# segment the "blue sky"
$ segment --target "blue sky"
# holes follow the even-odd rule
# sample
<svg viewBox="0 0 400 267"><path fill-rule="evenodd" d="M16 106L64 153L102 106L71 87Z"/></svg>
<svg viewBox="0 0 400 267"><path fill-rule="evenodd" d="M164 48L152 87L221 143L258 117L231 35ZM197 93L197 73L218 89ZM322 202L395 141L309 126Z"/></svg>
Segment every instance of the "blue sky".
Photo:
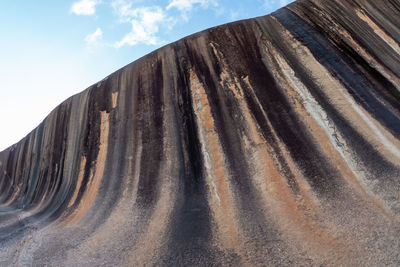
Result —
<svg viewBox="0 0 400 267"><path fill-rule="evenodd" d="M0 151L17 142L38 125L57 105L70 96L79 92L125 65L164 45L204 29L237 20L268 14L293 1L287 0L138 0L74 0L68 1L40 0L36 1L16 0L1 0L0 5L0 121Z"/></svg>

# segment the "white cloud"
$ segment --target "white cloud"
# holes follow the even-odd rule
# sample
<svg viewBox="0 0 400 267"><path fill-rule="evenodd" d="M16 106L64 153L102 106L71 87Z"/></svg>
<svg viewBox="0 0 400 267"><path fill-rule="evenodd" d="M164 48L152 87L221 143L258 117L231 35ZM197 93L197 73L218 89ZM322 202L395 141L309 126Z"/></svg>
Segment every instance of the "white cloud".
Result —
<svg viewBox="0 0 400 267"><path fill-rule="evenodd" d="M192 10L195 5L199 5L203 8L207 8L211 5L214 6L218 6L218 2L215 0L172 0L167 7L167 11L168 10L172 8L175 8L182 12L188 12Z"/></svg>
<svg viewBox="0 0 400 267"><path fill-rule="evenodd" d="M99 28L97 28L96 31L86 36L85 41L88 45L93 45L97 44L98 40L100 40L102 38L103 34L101 29Z"/></svg>
<svg viewBox="0 0 400 267"><path fill-rule="evenodd" d="M240 12L238 11L231 10L230 13L230 20L235 20L240 17Z"/></svg>
<svg viewBox="0 0 400 267"><path fill-rule="evenodd" d="M133 46L139 43L144 43L148 45L155 45L161 42L157 36L157 34L159 31L160 24L166 20L166 16L161 8L157 7L147 7L131 10L132 18L130 22L132 27L131 31L122 38L122 40L116 43L116 47L121 47L125 45L129 45Z"/></svg>
<svg viewBox="0 0 400 267"><path fill-rule="evenodd" d="M281 6L285 6L290 2L287 0L280 0L280 4Z"/></svg>
<svg viewBox="0 0 400 267"><path fill-rule="evenodd" d="M152 45L160 44L162 42L157 35L161 27L169 29L175 24L174 20L168 16L162 8L158 6L146 7L132 8L132 4L127 2L124 0L116 0L111 3L114 10L122 23L131 23L131 31L123 37L120 41L115 43L115 47L119 48L126 45L132 46L141 43Z"/></svg>
<svg viewBox="0 0 400 267"><path fill-rule="evenodd" d="M95 9L96 5L100 2L97 0L83 0L76 2L72 5L71 10L71 12L77 15L94 15L96 11Z"/></svg>
<svg viewBox="0 0 400 267"><path fill-rule="evenodd" d="M216 0L172 0L166 8L168 10L175 8L181 12L182 16L183 19L187 21L188 19L188 13L193 10L196 6L200 6L200 7L205 9L210 7L211 6L217 7L218 5L218 1Z"/></svg>
<svg viewBox="0 0 400 267"><path fill-rule="evenodd" d="M169 4L164 8L157 6L134 7L132 1L124 0L112 0L111 5L118 18L120 23L129 23L131 26L131 31L125 35L122 39L113 45L118 48L128 45L133 46L139 44L156 45L164 42L159 38L160 29L171 30L173 26L177 23L177 19L172 17L171 12L174 9L181 13L184 20L188 20L188 13L198 7L205 9L211 7L218 7L218 0L169 0ZM144 0L137 0L133 3L139 3Z"/></svg>
<svg viewBox="0 0 400 267"><path fill-rule="evenodd" d="M111 4L115 12L122 22L126 22L131 20L129 19L135 15L133 14L135 9L132 8L132 3L129 3L125 0L113 0Z"/></svg>

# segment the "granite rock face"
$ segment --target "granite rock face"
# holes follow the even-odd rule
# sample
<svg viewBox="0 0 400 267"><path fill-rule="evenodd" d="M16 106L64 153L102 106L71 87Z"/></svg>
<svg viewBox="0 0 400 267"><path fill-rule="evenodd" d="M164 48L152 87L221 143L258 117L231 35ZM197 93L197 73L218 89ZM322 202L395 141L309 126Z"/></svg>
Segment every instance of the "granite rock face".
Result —
<svg viewBox="0 0 400 267"><path fill-rule="evenodd" d="M58 106L37 128L17 144L0 153L0 265L133 266L197 266L358 265L400 265L400 2L396 0L300 0L270 15L216 27L191 36L164 47L132 63Z"/></svg>

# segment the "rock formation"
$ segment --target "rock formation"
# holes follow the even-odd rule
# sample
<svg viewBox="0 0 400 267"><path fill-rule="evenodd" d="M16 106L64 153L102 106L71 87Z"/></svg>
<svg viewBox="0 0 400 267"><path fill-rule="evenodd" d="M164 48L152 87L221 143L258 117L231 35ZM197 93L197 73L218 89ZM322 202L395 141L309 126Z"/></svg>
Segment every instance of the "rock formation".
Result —
<svg viewBox="0 0 400 267"><path fill-rule="evenodd" d="M0 265L133 266L197 266L360 265L400 265L400 2L396 0L300 0L270 15L228 24L198 33L166 46L130 64L61 104L29 135L0 154Z"/></svg>

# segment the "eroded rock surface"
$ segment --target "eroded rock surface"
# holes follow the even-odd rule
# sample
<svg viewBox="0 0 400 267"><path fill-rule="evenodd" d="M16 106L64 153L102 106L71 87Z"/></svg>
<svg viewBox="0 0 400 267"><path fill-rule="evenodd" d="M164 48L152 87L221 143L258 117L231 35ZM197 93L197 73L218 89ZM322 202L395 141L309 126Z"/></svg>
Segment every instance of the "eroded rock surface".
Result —
<svg viewBox="0 0 400 267"><path fill-rule="evenodd" d="M306 0L296 2L270 15L220 26L191 36L164 47L132 63L58 106L41 124L19 143L0 153L0 265L135 266L147 265L165 266L202 266L349 265L353 266L400 265L400 2L396 0Z"/></svg>

